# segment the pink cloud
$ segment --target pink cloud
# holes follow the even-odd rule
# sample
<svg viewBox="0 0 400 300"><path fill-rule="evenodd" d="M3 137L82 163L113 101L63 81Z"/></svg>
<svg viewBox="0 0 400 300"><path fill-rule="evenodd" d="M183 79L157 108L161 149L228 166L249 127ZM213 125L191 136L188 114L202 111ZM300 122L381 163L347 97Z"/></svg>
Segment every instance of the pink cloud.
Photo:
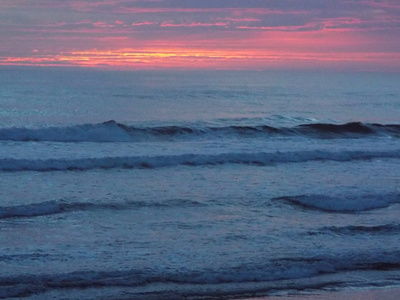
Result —
<svg viewBox="0 0 400 300"><path fill-rule="evenodd" d="M246 13L256 14L261 15L273 15L294 14L298 15L307 13L306 11L300 10L280 10L265 8L247 8L245 7L241 8L231 7L209 8L200 8L192 7L194 8L172 7L123 7L116 5L113 7L108 7L102 8L98 4L96 5L83 4L81 5L74 6L74 8L83 11L90 11L125 14L147 14L170 13L232 13L236 15L240 15Z"/></svg>

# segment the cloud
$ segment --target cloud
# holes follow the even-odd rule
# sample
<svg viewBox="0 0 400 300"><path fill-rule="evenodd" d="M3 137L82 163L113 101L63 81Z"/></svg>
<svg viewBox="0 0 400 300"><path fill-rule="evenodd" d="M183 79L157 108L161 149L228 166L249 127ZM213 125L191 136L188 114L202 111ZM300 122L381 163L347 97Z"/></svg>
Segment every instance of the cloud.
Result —
<svg viewBox="0 0 400 300"><path fill-rule="evenodd" d="M346 61L350 58L357 60L356 53L365 58L364 62L376 60L377 63L386 64L390 57L398 57L400 46L400 4L398 0L310 0L304 1L288 0L124 0L0 0L0 52L3 56L2 63L16 63L19 56L24 64L31 58L33 63L89 65L95 61L94 65L112 65L135 65L132 60L135 56L137 64L166 66L173 61L180 66L203 63L208 66L225 66L234 63L243 67L246 63L250 66L270 65L272 61L282 64L308 61L316 63ZM122 49L131 49L125 53L140 53L122 56ZM84 60L85 52L93 54ZM168 53L158 56L153 53ZM197 55L183 55L190 52ZM244 59L242 53L247 53Z"/></svg>
<svg viewBox="0 0 400 300"><path fill-rule="evenodd" d="M227 27L228 25L228 23L221 22L213 23L198 23L194 22L186 23L178 23L168 22L164 22L159 26L164 27Z"/></svg>
<svg viewBox="0 0 400 300"><path fill-rule="evenodd" d="M144 22L137 22L137 23L135 22L131 23L131 26L145 26L158 25L160 25L156 22L142 21Z"/></svg>
<svg viewBox="0 0 400 300"><path fill-rule="evenodd" d="M181 69L194 68L206 69L210 68L221 69L266 69L287 67L296 68L303 68L311 65L330 68L345 69L350 66L367 70L372 67L395 68L399 68L400 53L348 53L344 54L331 52L327 53L302 53L274 51L248 50L229 51L218 49L213 50L176 48L146 49L139 50L127 48L114 51L102 51L96 50L86 51L64 52L54 56L46 55L31 57L0 57L0 64L29 65L73 66L94 67L154 69L167 68Z"/></svg>

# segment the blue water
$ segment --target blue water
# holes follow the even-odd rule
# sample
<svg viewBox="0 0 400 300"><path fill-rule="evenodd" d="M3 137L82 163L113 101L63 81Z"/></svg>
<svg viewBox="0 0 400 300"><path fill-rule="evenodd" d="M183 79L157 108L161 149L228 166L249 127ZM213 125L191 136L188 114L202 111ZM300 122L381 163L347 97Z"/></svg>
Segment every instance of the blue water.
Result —
<svg viewBox="0 0 400 300"><path fill-rule="evenodd" d="M7 67L0 69L0 299L16 297L30 299L168 299L229 298L345 289L400 285L400 74L381 73L192 71L106 71L83 69L30 68Z"/></svg>

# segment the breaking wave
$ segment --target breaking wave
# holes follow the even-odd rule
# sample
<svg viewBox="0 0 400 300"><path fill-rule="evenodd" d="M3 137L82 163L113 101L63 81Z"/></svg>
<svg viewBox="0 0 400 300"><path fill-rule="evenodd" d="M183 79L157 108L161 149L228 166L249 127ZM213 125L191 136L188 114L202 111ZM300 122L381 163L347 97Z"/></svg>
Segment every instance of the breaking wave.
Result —
<svg viewBox="0 0 400 300"><path fill-rule="evenodd" d="M0 159L0 171L81 171L99 168L104 169L122 169L149 168L153 169L157 168L179 166L200 166L213 165L236 164L255 165L264 166L282 163L296 163L312 161L338 161L343 162L357 160L365 160L381 158L400 158L400 151L349 151L335 152L314 150L316 151L279 152L271 153L264 152L252 153L231 153L210 155L202 154L188 154L165 156L143 156L111 157L93 158L71 159Z"/></svg>
<svg viewBox="0 0 400 300"><path fill-rule="evenodd" d="M304 124L293 127L274 127L265 125L255 126L227 126L223 127L201 126L171 126L149 127L138 127L121 124L112 120L98 124L90 124L65 127L27 128L4 128L0 129L0 140L7 141L42 141L65 142L137 142L176 138L198 138L240 136L267 135L265 136L296 135L317 138L336 138L357 137L379 135L395 137L400 137L400 125L392 124L385 125L354 122L343 124L336 124L320 123Z"/></svg>
<svg viewBox="0 0 400 300"><path fill-rule="evenodd" d="M392 193L387 194L371 195L350 195L338 196L316 195L283 196L285 197L274 198L273 200L283 202L293 206L308 210L315 210L327 212L342 213L351 213L371 210L385 208L395 204L400 203L400 194ZM357 228L352 228L349 230L357 230ZM367 230L369 229L363 228Z"/></svg>

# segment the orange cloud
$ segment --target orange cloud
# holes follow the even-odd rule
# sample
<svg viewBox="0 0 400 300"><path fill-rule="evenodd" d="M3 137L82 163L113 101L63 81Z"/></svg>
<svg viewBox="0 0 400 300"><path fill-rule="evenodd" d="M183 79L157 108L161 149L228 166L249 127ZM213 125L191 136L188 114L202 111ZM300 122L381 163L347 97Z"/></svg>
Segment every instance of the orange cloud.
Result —
<svg viewBox="0 0 400 300"><path fill-rule="evenodd" d="M179 23L181 24L166 22L164 22L159 26L164 27L206 27L221 26L223 27L228 26L228 23L219 22L215 23L193 23L195 22L187 23Z"/></svg>
<svg viewBox="0 0 400 300"><path fill-rule="evenodd" d="M163 68L184 68L188 69L192 68L240 69L257 69L316 66L325 67L338 64L344 67L349 64L357 65L378 64L386 66L394 65L400 68L400 53L345 53L291 52L256 50L235 50L237 51L218 49L214 50L200 49L170 48L138 49L123 49L111 51L101 51L97 50L68 52L53 56L33 57L24 57L20 58L14 57L0 58L0 64L28 65L77 66L94 67L150 69Z"/></svg>
<svg viewBox="0 0 400 300"><path fill-rule="evenodd" d="M140 22L134 23L136 22L131 23L131 26L137 26L152 25L159 25L157 24L159 23L155 22L143 21L145 22Z"/></svg>
<svg viewBox="0 0 400 300"><path fill-rule="evenodd" d="M97 22L93 23L93 26L103 28L111 28L115 26L116 25L110 24L105 23L107 22Z"/></svg>

